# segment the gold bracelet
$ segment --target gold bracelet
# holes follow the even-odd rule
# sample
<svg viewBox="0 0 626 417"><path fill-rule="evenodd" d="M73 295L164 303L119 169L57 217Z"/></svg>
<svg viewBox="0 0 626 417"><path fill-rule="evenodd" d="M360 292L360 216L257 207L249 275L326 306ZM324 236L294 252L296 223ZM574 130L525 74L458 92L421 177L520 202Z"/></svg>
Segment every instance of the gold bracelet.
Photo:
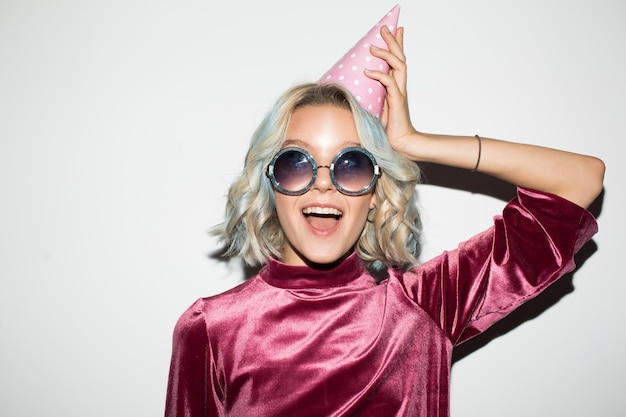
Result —
<svg viewBox="0 0 626 417"><path fill-rule="evenodd" d="M474 135L475 137L478 141L478 154L476 164L474 168L474 169L471 170L471 172L476 172L479 166L481 157L482 145L481 137L478 135Z"/></svg>

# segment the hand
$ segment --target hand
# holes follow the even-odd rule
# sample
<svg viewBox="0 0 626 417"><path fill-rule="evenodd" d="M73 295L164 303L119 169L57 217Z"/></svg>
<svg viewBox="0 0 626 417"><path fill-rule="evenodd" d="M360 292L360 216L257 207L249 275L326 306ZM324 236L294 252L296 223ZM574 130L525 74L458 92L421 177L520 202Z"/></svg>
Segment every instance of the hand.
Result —
<svg viewBox="0 0 626 417"><path fill-rule="evenodd" d="M404 28L398 26L395 36L390 32L385 24L381 29L380 33L386 43L389 51L371 45L370 50L373 56L383 59L390 65L390 74L372 70L365 70L365 75L380 82L386 89L386 96L381 117L381 122L386 129L388 138L393 148L400 152L405 154L409 153L407 148L409 139L414 137L416 131L411 123L407 97L407 71L406 58L404 54L403 40Z"/></svg>

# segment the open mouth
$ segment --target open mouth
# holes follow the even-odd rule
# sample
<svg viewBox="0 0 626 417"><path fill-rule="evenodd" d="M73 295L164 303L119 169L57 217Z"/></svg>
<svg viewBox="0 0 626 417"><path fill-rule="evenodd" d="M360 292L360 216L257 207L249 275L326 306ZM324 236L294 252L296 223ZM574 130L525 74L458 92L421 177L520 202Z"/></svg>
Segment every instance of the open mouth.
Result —
<svg viewBox="0 0 626 417"><path fill-rule="evenodd" d="M314 228L320 230L327 230L336 226L339 222L343 214L340 210L328 207L306 207L303 211L306 221Z"/></svg>

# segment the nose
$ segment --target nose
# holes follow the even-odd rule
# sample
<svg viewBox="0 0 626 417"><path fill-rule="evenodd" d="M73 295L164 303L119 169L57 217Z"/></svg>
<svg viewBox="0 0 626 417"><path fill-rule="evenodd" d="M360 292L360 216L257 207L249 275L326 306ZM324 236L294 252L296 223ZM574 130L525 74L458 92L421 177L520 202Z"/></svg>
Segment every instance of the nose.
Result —
<svg viewBox="0 0 626 417"><path fill-rule="evenodd" d="M327 165L319 165L317 168L317 173L315 181L312 188L322 192L326 191L333 190L336 188L332 182L330 171L330 167Z"/></svg>

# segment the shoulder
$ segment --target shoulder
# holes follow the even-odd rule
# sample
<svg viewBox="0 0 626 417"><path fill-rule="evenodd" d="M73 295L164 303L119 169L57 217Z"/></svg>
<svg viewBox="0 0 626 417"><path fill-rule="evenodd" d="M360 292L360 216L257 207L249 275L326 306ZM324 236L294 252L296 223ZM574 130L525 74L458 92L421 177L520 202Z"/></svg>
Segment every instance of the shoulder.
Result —
<svg viewBox="0 0 626 417"><path fill-rule="evenodd" d="M243 314L245 310L245 306L255 302L267 292L269 286L257 275L242 283L224 292L214 295L200 298L195 301L183 312L178 321L176 327L177 331L190 331L194 329L211 327L225 323L226 324L235 317Z"/></svg>

